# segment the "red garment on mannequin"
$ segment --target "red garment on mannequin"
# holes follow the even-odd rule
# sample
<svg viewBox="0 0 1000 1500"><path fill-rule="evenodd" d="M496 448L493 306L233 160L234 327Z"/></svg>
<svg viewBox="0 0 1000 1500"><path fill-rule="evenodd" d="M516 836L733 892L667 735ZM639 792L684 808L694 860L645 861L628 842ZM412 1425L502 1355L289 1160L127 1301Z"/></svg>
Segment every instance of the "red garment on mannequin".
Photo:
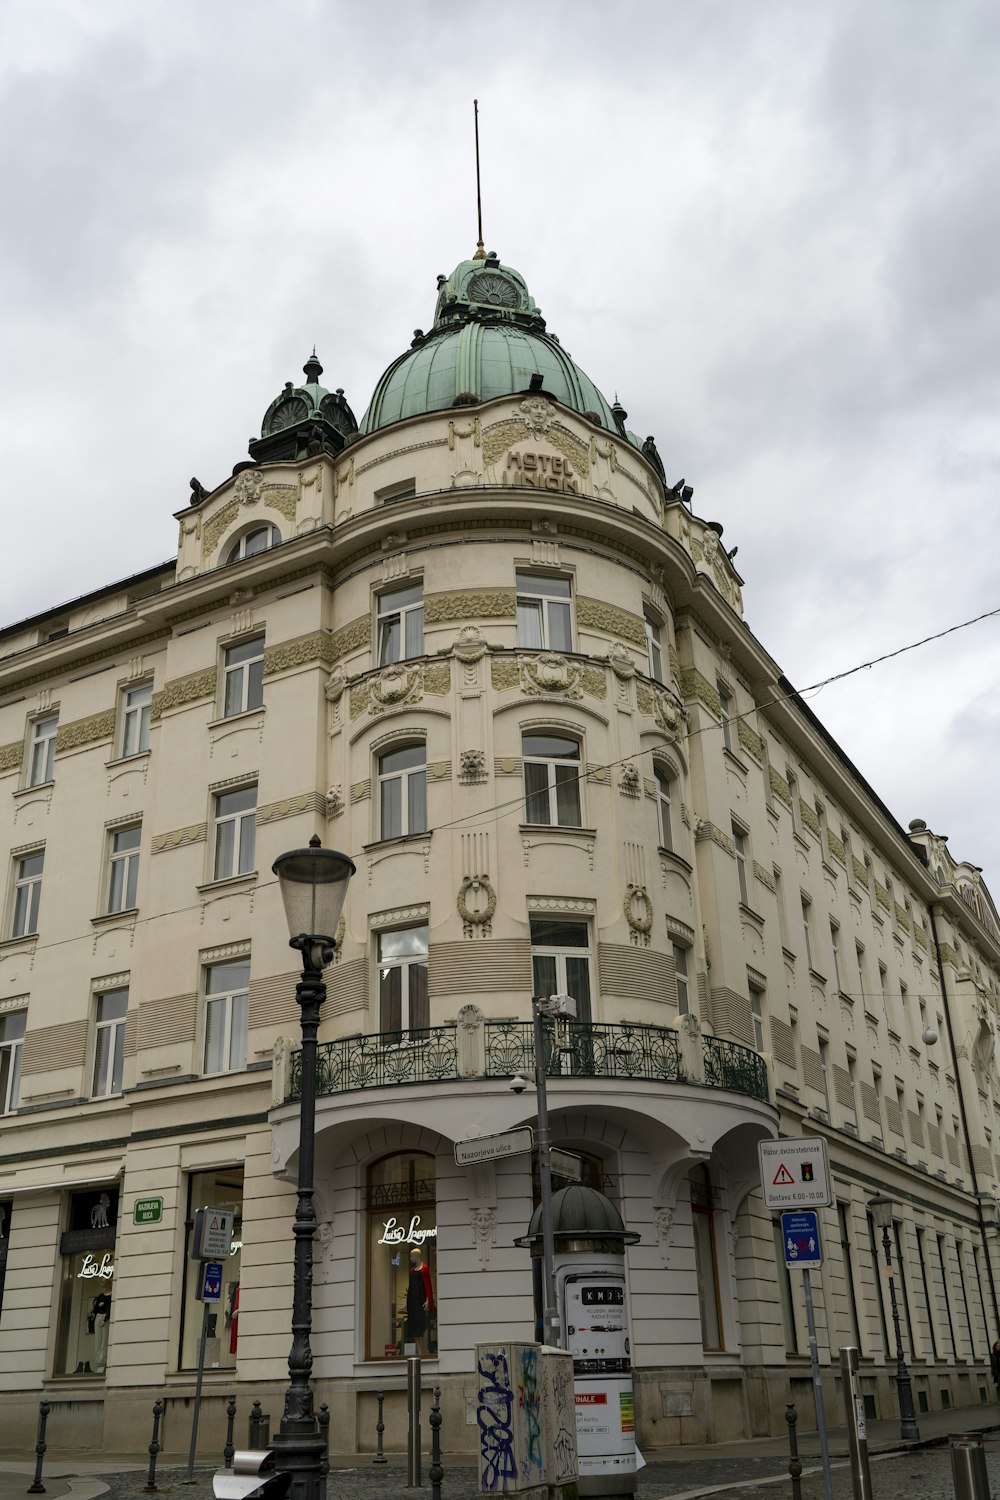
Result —
<svg viewBox="0 0 1000 1500"><path fill-rule="evenodd" d="M240 1288L237 1284L233 1299L230 1328L230 1353L234 1355L237 1353Z"/></svg>

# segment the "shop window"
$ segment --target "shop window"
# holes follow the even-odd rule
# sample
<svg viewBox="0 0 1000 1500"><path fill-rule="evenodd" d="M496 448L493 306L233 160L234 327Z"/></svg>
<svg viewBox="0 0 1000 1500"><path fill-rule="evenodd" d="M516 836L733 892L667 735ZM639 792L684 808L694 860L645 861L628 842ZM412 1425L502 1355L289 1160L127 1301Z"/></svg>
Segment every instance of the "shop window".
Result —
<svg viewBox="0 0 1000 1500"><path fill-rule="evenodd" d="M117 1186L75 1192L70 1195L68 1225L60 1240L61 1278L54 1375L104 1376L106 1368L115 1272L115 1248L119 1201Z"/></svg>
<svg viewBox="0 0 1000 1500"><path fill-rule="evenodd" d="M423 632L424 618L423 585L422 581L383 593L377 598L377 664L381 666L420 656L423 652Z"/></svg>
<svg viewBox="0 0 1000 1500"><path fill-rule="evenodd" d="M148 751L149 739L153 688L151 683L145 683L125 692L121 700L121 722L119 748L122 758Z"/></svg>
<svg viewBox="0 0 1000 1500"><path fill-rule="evenodd" d="M244 1177L243 1167L233 1166L191 1174L188 1180L188 1200L185 1243L180 1368L191 1369L197 1366L203 1316L203 1303L198 1299L200 1262L191 1260L189 1254L195 1214L199 1208L224 1208L233 1214L233 1235L229 1254L223 1267L222 1300L208 1314L205 1369L233 1370L236 1366L239 1323L239 1298L242 1233Z"/></svg>
<svg viewBox="0 0 1000 1500"><path fill-rule="evenodd" d="M370 1359L397 1359L409 1354L437 1357L436 1176L434 1157L422 1152L402 1152L378 1160L368 1168L366 1190L367 1280L366 1357Z"/></svg>
<svg viewBox="0 0 1000 1500"><path fill-rule="evenodd" d="M716 1239L714 1196L708 1167L698 1166L690 1175L690 1196L703 1346L704 1350L721 1350L724 1346L720 1299Z"/></svg>

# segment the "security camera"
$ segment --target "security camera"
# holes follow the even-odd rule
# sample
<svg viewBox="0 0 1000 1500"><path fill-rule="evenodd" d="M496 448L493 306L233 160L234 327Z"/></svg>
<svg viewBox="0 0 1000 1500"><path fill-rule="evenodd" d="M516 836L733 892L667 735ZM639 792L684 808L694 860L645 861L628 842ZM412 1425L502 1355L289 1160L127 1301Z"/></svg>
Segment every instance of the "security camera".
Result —
<svg viewBox="0 0 1000 1500"><path fill-rule="evenodd" d="M527 1080L518 1073L511 1079L509 1087L516 1095L522 1094L527 1087Z"/></svg>

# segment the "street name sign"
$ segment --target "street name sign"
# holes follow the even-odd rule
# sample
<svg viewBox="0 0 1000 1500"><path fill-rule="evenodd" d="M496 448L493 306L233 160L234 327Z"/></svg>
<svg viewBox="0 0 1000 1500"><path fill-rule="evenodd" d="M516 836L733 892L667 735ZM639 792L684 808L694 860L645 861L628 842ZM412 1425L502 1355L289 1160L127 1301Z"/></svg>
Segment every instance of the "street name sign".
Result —
<svg viewBox="0 0 1000 1500"><path fill-rule="evenodd" d="M830 1205L831 1200L829 1167L826 1143L822 1138L763 1140L757 1143L764 1204L767 1209L787 1210Z"/></svg>
<svg viewBox="0 0 1000 1500"><path fill-rule="evenodd" d="M456 1142L454 1152L456 1164L463 1166L529 1153L532 1149L533 1133L531 1127L525 1126L507 1132Z"/></svg>
<svg viewBox="0 0 1000 1500"><path fill-rule="evenodd" d="M583 1162L581 1157L557 1148L552 1148L550 1152L550 1169L552 1174L568 1180L578 1181L582 1179Z"/></svg>
<svg viewBox="0 0 1000 1500"><path fill-rule="evenodd" d="M133 1224L138 1225L153 1224L162 1222L163 1200L162 1196L150 1196L136 1199L133 1206Z"/></svg>
<svg viewBox="0 0 1000 1500"><path fill-rule="evenodd" d="M822 1264L822 1247L817 1212L809 1210L781 1213L781 1228L786 1266L791 1267L796 1266L803 1269L818 1269Z"/></svg>

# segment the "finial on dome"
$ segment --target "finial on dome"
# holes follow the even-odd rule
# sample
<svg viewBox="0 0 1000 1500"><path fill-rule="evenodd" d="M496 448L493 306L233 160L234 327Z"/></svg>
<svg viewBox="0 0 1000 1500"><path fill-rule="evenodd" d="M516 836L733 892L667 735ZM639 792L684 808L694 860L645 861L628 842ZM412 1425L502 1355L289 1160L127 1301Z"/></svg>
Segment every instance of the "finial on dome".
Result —
<svg viewBox="0 0 1000 1500"><path fill-rule="evenodd" d="M480 173L480 162L478 116L478 100L474 100L475 157L476 167L476 184L478 237L477 248L472 258L476 260L484 260L486 256L483 237L482 224L482 207Z"/></svg>
<svg viewBox="0 0 1000 1500"><path fill-rule="evenodd" d="M318 384L319 378L323 372L323 368L317 357L315 344L312 353L303 368L303 371L309 384Z"/></svg>

